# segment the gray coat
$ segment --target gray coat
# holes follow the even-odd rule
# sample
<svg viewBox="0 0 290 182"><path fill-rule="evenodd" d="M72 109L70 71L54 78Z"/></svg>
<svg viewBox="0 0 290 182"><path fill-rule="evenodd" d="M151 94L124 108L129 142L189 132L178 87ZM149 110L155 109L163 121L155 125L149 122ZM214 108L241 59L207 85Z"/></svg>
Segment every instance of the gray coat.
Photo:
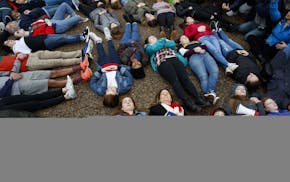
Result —
<svg viewBox="0 0 290 182"><path fill-rule="evenodd" d="M97 8L89 14L89 16L94 22L94 24L95 28L102 32L104 27L110 27L110 24L113 23L118 24L116 25L120 26L120 22L119 21L113 12L110 11L103 8ZM100 15L99 13L103 11L106 10L106 12Z"/></svg>

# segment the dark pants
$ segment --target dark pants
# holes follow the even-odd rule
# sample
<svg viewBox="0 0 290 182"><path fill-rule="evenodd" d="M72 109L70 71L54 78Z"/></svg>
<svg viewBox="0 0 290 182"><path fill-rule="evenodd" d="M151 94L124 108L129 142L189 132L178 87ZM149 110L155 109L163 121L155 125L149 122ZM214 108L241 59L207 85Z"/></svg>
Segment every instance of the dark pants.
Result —
<svg viewBox="0 0 290 182"><path fill-rule="evenodd" d="M187 93L191 95L195 99L199 97L199 95L195 87L189 78L184 66L183 65L177 58L173 58L161 63L157 68L160 75L169 82L172 87L173 87L174 91L178 97L183 103L187 101L188 101L188 99L185 93L184 89L185 89Z"/></svg>
<svg viewBox="0 0 290 182"><path fill-rule="evenodd" d="M114 63L121 64L121 60L120 57L117 52L111 39L110 41L109 39L108 44L109 55L107 55L103 47L102 43L97 43L97 46L96 46L98 54L98 64L101 66L108 63Z"/></svg>
<svg viewBox="0 0 290 182"><path fill-rule="evenodd" d="M58 90L46 92L41 94L31 95L18 95L5 97L0 99L0 110L14 110L29 111L31 112L50 107L58 104L64 101L65 99L64 97L61 89L58 89Z"/></svg>
<svg viewBox="0 0 290 182"><path fill-rule="evenodd" d="M255 55L253 56L259 57L257 56L261 55L268 61L272 59L277 53L279 50L275 48L275 44L274 46L270 46L270 45L266 43L264 39L251 35L247 38L247 40L250 46L251 52Z"/></svg>
<svg viewBox="0 0 290 182"><path fill-rule="evenodd" d="M171 28L174 24L175 16L175 14L171 12L167 12L169 13L162 13L157 16L157 19L160 26Z"/></svg>
<svg viewBox="0 0 290 182"><path fill-rule="evenodd" d="M79 6L80 13L81 11L85 16L89 17L89 14L93 11L95 10L96 6L83 4L80 3Z"/></svg>

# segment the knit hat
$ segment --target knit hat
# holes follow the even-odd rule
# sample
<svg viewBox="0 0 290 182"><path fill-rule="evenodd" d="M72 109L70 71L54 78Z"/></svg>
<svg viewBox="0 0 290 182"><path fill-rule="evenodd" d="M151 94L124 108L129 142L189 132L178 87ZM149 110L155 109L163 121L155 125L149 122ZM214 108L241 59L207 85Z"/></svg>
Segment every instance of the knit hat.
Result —
<svg viewBox="0 0 290 182"><path fill-rule="evenodd" d="M236 89L237 89L238 86L242 86L245 87L246 91L246 93L247 91L248 93L247 88L244 84L240 84L238 83L234 85L233 85L231 89L231 92L229 93L234 94Z"/></svg>
<svg viewBox="0 0 290 182"><path fill-rule="evenodd" d="M145 73L143 67L142 67L135 69L131 68L131 72L132 76L136 79L140 79L145 77Z"/></svg>

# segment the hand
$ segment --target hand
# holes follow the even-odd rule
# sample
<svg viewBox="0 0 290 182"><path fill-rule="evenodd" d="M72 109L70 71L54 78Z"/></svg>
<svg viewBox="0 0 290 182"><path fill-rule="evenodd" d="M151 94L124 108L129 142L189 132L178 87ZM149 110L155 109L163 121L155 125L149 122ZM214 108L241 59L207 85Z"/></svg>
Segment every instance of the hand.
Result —
<svg viewBox="0 0 290 182"><path fill-rule="evenodd" d="M202 32L206 31L206 27L203 25L201 26L199 26L197 30L198 32Z"/></svg>
<svg viewBox="0 0 290 182"><path fill-rule="evenodd" d="M18 73L11 72L10 75L10 79L13 80L18 80L22 78L22 76Z"/></svg>
<svg viewBox="0 0 290 182"><path fill-rule="evenodd" d="M262 101L260 100L256 97L251 97L250 100L256 104L260 102Z"/></svg>
<svg viewBox="0 0 290 182"><path fill-rule="evenodd" d="M19 60L23 60L26 56L26 55L22 53L18 53L20 54L17 54L16 59Z"/></svg>
<svg viewBox="0 0 290 182"><path fill-rule="evenodd" d="M24 13L26 15L30 14L31 11L29 10L25 10Z"/></svg>
<svg viewBox="0 0 290 182"><path fill-rule="evenodd" d="M223 3L222 5L222 9L226 10L230 10L229 3Z"/></svg>
<svg viewBox="0 0 290 182"><path fill-rule="evenodd" d="M284 48L288 46L287 45L286 43L282 41L282 42L276 44L275 47L276 49L280 49L279 50Z"/></svg>
<svg viewBox="0 0 290 182"><path fill-rule="evenodd" d="M46 19L44 20L45 22L48 26L52 26L52 23L50 19Z"/></svg>
<svg viewBox="0 0 290 182"><path fill-rule="evenodd" d="M200 47L196 47L192 49L197 53L201 53L202 52L202 48Z"/></svg>
<svg viewBox="0 0 290 182"><path fill-rule="evenodd" d="M192 6L189 6L188 9L191 10L193 9Z"/></svg>
<svg viewBox="0 0 290 182"><path fill-rule="evenodd" d="M237 53L244 56L248 56L249 54L250 53L245 50L237 50Z"/></svg>

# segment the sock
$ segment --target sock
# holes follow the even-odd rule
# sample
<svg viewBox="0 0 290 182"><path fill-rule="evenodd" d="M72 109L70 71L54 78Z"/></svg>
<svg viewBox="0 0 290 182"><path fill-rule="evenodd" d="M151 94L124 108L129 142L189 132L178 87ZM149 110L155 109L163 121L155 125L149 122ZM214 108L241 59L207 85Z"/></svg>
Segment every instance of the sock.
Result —
<svg viewBox="0 0 290 182"><path fill-rule="evenodd" d="M72 67L74 73L75 72L82 70L81 69L80 65L77 65Z"/></svg>

